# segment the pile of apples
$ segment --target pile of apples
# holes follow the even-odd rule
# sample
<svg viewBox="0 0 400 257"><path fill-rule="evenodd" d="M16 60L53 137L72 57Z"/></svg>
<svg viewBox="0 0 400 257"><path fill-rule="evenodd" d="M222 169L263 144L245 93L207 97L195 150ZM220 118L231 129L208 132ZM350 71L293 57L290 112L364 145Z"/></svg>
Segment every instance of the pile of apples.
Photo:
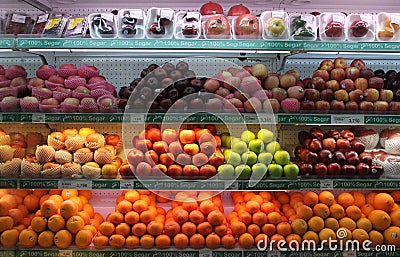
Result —
<svg viewBox="0 0 400 257"><path fill-rule="evenodd" d="M100 75L100 70L94 66L83 64L77 67L73 64L63 64L57 69L50 65L41 65L36 72L36 77L28 79L28 75L24 67L17 65L12 65L7 68L0 66L0 86L1 84L0 96L1 100L0 107L3 112L15 112L21 110L25 112L61 112L65 113L88 112L92 113L101 112L113 112L117 111L119 102L116 97L116 91L114 86L107 82L105 77Z"/></svg>
<svg viewBox="0 0 400 257"><path fill-rule="evenodd" d="M216 134L216 127L213 125L206 125L202 128L189 126L185 129L177 131L168 127L161 131L158 125L148 125L145 130L133 138L132 143L134 148L128 152L127 157L128 165L123 165L120 169L119 173L124 178L128 178L134 175L141 178L152 177L158 177L165 175L175 178L180 178L213 177L216 173L216 168L224 163L224 157L220 148L221 140Z"/></svg>
<svg viewBox="0 0 400 257"><path fill-rule="evenodd" d="M351 130L343 130L339 132L338 130L331 130L324 132L320 127L314 127L308 131L302 131L298 134L300 146L297 146L294 153L300 169L300 174L304 177L309 177L315 175L321 178L342 176L348 178L353 178L358 177L363 178L367 177L378 178L383 174L383 167L373 162L373 157L371 153L365 151L366 147L365 143L358 139L362 138L365 134L359 133L357 139Z"/></svg>
<svg viewBox="0 0 400 257"><path fill-rule="evenodd" d="M218 167L218 173L220 178L225 179L229 179L236 178L245 180L250 178L253 174L257 179L274 178L279 178L283 177L290 178L297 178L299 173L299 169L297 165L292 163L291 162L289 153L281 148L273 132L266 129L262 129L257 132L257 136L252 132L248 130L243 132L239 138L225 134L221 134L222 146L226 147L223 152L225 157L226 163Z"/></svg>

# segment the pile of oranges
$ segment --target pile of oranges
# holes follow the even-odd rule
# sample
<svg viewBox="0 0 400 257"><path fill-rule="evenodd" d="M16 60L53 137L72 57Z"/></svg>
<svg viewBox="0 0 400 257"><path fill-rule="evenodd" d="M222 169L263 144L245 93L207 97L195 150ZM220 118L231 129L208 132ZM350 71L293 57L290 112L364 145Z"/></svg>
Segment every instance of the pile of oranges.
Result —
<svg viewBox="0 0 400 257"><path fill-rule="evenodd" d="M226 216L231 229L238 239L239 245L243 248L250 248L256 246L261 239L264 244L267 237L274 247L280 241L288 244L292 241L297 241L300 245L304 239L314 241L317 245L324 240L341 240L346 241L351 239L359 241L360 245L366 240L370 240L373 245L387 244L400 246L400 208L395 202L400 200L400 191L394 191L390 193L382 192L371 192L366 195L357 191L340 193L336 197L332 192L324 191L318 193L310 191L304 194L300 192L294 192L290 194L285 192L276 192L272 194L268 192L232 192L231 195L235 205L234 210ZM339 229L344 230L340 237L336 235Z"/></svg>
<svg viewBox="0 0 400 257"><path fill-rule="evenodd" d="M67 248L73 244L81 248L87 248L92 242L93 236L97 234L98 225L104 220L99 213L95 213L93 206L89 203L92 193L88 190L81 190L67 189L65 190L10 190L3 192L0 202L0 221L2 225L0 230L1 234L1 245L4 247L13 247L19 244L25 248L31 248L37 245L43 248L47 248L55 246L61 249Z"/></svg>

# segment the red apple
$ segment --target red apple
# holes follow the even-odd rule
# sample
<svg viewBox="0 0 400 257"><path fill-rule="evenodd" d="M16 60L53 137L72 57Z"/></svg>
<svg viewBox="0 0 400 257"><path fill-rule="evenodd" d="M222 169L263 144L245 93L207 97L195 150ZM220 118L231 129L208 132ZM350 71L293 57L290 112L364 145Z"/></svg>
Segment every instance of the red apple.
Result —
<svg viewBox="0 0 400 257"><path fill-rule="evenodd" d="M351 62L350 66L353 67L355 67L359 69L360 71L364 69L365 69L365 62L363 60L359 59L355 59Z"/></svg>
<svg viewBox="0 0 400 257"><path fill-rule="evenodd" d="M344 68L336 68L331 71L330 76L331 80L342 81L346 76Z"/></svg>
<svg viewBox="0 0 400 257"><path fill-rule="evenodd" d="M332 176L336 176L340 175L341 171L341 165L335 162L334 163L330 163L327 167L327 171L328 175Z"/></svg>
<svg viewBox="0 0 400 257"><path fill-rule="evenodd" d="M236 18L234 26L235 32L236 35L241 36L245 36L258 37L260 34L260 26L259 21L257 17L251 14L243 14Z"/></svg>
<svg viewBox="0 0 400 257"><path fill-rule="evenodd" d="M325 70L330 73L334 68L334 62L333 64L332 60L326 59L321 62L319 67L321 70Z"/></svg>
<svg viewBox="0 0 400 257"><path fill-rule="evenodd" d="M208 15L219 14L223 14L223 9L221 5L217 3L213 2L209 1L211 2L206 3L201 6L200 11L201 15Z"/></svg>
<svg viewBox="0 0 400 257"><path fill-rule="evenodd" d="M354 81L354 85L356 89L361 89L359 90L365 91L368 87L368 80L365 78L360 77L358 78Z"/></svg>
<svg viewBox="0 0 400 257"><path fill-rule="evenodd" d="M317 176L321 178L322 178L326 177L328 173L328 169L326 165L323 163L319 163L314 166L314 171Z"/></svg>
<svg viewBox="0 0 400 257"><path fill-rule="evenodd" d="M340 57L339 57L334 60L334 64L335 68L340 68L344 69L347 68L347 62L344 58Z"/></svg>
<svg viewBox="0 0 400 257"><path fill-rule="evenodd" d="M231 6L229 10L227 15L230 16L239 16L243 14L249 14L250 12L250 11L247 7L242 4L239 4Z"/></svg>
<svg viewBox="0 0 400 257"><path fill-rule="evenodd" d="M345 139L338 139L337 142L337 149L342 152L345 152L350 150L351 149L351 145L349 140Z"/></svg>
<svg viewBox="0 0 400 257"><path fill-rule="evenodd" d="M346 78L354 80L360 76L360 70L356 67L347 67L345 71L346 77Z"/></svg>
<svg viewBox="0 0 400 257"><path fill-rule="evenodd" d="M336 149L336 140L334 138L330 137L328 138L324 138L322 142L323 146L323 148L329 150L329 151L334 152Z"/></svg>
<svg viewBox="0 0 400 257"><path fill-rule="evenodd" d="M334 92L338 90L339 90L340 86L338 81L336 80L332 80L334 79L330 80L325 83L325 87L328 89L332 90Z"/></svg>
<svg viewBox="0 0 400 257"><path fill-rule="evenodd" d="M320 152L318 151L322 150L322 144L320 140L316 139L312 139L308 146L308 149L313 152Z"/></svg>

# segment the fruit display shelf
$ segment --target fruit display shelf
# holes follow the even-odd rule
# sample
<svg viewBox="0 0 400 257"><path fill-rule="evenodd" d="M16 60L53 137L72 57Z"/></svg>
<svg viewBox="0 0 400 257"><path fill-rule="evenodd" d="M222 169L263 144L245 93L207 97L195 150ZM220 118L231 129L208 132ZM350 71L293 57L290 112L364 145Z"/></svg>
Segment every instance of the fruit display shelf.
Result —
<svg viewBox="0 0 400 257"><path fill-rule="evenodd" d="M194 114L188 117L188 114L174 113L170 113L166 115L162 113L100 113L95 115L80 113L70 113L66 114L58 113L0 113L0 122L7 123L21 122L22 123L111 123L123 123L136 124L164 122L175 123L185 120L185 123L191 123L204 124L209 123L220 124L224 123L229 124L241 124L244 122L247 124L300 124L305 125L309 124L330 125L347 125L351 124L366 125L396 125L400 123L400 115L394 115L355 114L322 114L282 113L272 115L260 113L258 114L246 113L241 115L221 113L217 116L213 114L201 113Z"/></svg>
<svg viewBox="0 0 400 257"><path fill-rule="evenodd" d="M119 39L108 39L56 38L19 38L15 39L0 39L0 47L6 48L27 49L100 49L145 49L149 50L156 49L176 49L205 50L209 49L244 50L265 50L288 51L305 51L309 52L318 51L350 51L373 52L400 52L400 42L334 42L312 41L265 40L217 40L197 39L193 40L165 39L143 39L139 40Z"/></svg>
<svg viewBox="0 0 400 257"><path fill-rule="evenodd" d="M121 179L123 180L107 180L103 179L95 180L87 180L83 179L69 180L56 179L52 180L12 179L2 179L0 182L0 188L41 189L63 189L61 188L102 190L106 189L121 190L128 190L130 189L143 190L149 189L154 190L162 188L166 190L222 190L226 189L231 191L240 190L264 190L268 191L277 190L299 190L322 189L357 189L372 190L395 189L400 188L400 180L368 179L354 179L350 180L342 179L307 179L285 180L265 180L261 181L254 186L250 187L247 181L237 181L233 182L220 180L206 181L193 180L187 181L178 180L165 182L157 180L150 180L144 181Z"/></svg>

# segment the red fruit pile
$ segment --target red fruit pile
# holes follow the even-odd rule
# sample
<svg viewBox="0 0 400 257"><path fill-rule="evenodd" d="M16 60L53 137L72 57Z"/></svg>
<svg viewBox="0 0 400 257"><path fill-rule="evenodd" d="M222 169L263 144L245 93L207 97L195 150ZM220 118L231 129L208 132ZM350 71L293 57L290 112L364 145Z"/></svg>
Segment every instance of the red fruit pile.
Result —
<svg viewBox="0 0 400 257"><path fill-rule="evenodd" d="M130 170L126 169L120 170L121 177L128 177L134 174L138 177L145 177L166 175L175 178L184 177L188 178L203 177L213 177L216 173L216 167L224 163L224 157L220 149L221 140L216 134L216 127L213 125L207 125L203 128L197 127L192 129L188 128L177 131L169 128L161 131L158 125L149 125L140 135L133 138L133 144L134 148L127 154L127 161L132 166Z"/></svg>
<svg viewBox="0 0 400 257"><path fill-rule="evenodd" d="M330 177L345 176L350 178L359 177L369 177L378 178L383 172L382 166L372 162L373 158L370 152L365 152L366 145L359 140L355 139L354 133L349 130L344 130L340 132L337 130L332 130L325 132L317 127L313 127L310 132L302 131L299 134L299 141L301 145L296 147L295 154L301 174L305 177L313 175L323 178Z"/></svg>

